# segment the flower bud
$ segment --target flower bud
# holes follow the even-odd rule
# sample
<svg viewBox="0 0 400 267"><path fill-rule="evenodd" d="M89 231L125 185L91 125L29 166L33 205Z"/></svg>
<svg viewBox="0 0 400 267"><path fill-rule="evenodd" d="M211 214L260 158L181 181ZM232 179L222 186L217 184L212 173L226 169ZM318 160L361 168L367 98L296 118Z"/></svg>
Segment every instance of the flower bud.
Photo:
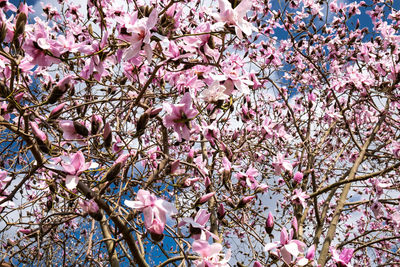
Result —
<svg viewBox="0 0 400 267"><path fill-rule="evenodd" d="M6 25L7 27L6 23L2 22L0 26L0 43L2 43L5 39L7 33L7 29Z"/></svg>
<svg viewBox="0 0 400 267"><path fill-rule="evenodd" d="M70 83L72 79L72 75L67 75L61 80L56 85L51 92L47 100L47 103L53 104L57 102L71 86Z"/></svg>
<svg viewBox="0 0 400 267"><path fill-rule="evenodd" d="M221 203L218 208L217 212L217 216L219 220L222 220L224 217L226 213L225 209L223 204Z"/></svg>
<svg viewBox="0 0 400 267"><path fill-rule="evenodd" d="M269 212L266 223L265 228L265 229L268 234L271 234L273 230L274 224L274 220L273 216L271 212Z"/></svg>
<svg viewBox="0 0 400 267"><path fill-rule="evenodd" d="M157 108L151 109L150 114L150 118L153 118L157 116L162 110L161 106L160 108Z"/></svg>
<svg viewBox="0 0 400 267"><path fill-rule="evenodd" d="M216 192L212 192L210 193L209 193L205 195L204 195L197 200L196 203L197 204L203 204L208 201L214 196Z"/></svg>
<svg viewBox="0 0 400 267"><path fill-rule="evenodd" d="M243 197L239 202L237 205L237 208L241 208L245 207L245 205L253 200L256 196L246 196L248 197Z"/></svg>
<svg viewBox="0 0 400 267"><path fill-rule="evenodd" d="M148 121L150 117L150 109L148 109L140 116L138 122L137 120L136 128L136 132L135 136L137 137L141 136L144 132L146 128Z"/></svg>
<svg viewBox="0 0 400 267"><path fill-rule="evenodd" d="M39 139L44 142L45 141L47 140L47 137L45 133L39 129L39 128L36 122L34 122L30 121L29 124L33 132L34 136L38 139Z"/></svg>
<svg viewBox="0 0 400 267"><path fill-rule="evenodd" d="M4 98L8 97L11 93L8 87L1 81L0 82L0 96Z"/></svg>
<svg viewBox="0 0 400 267"><path fill-rule="evenodd" d="M20 93L17 94L17 96L16 94L14 98L16 102L20 102L22 99L24 95L24 93L22 92Z"/></svg>
<svg viewBox="0 0 400 267"><path fill-rule="evenodd" d="M107 148L111 147L112 139L112 134L111 130L110 125L109 123L106 123L104 127L103 134L104 146Z"/></svg>
<svg viewBox="0 0 400 267"><path fill-rule="evenodd" d="M27 22L28 11L28 7L26 4L22 3L21 3L19 7L19 13L17 17L16 24L14 32L14 39L17 39L20 35L24 33L25 29L25 26Z"/></svg>
<svg viewBox="0 0 400 267"><path fill-rule="evenodd" d="M253 267L263 267L261 263L257 261L255 261Z"/></svg>
<svg viewBox="0 0 400 267"><path fill-rule="evenodd" d="M120 172L122 167L122 163L120 162L119 162L115 164L107 171L102 180L102 182L108 181L112 181L117 177Z"/></svg>
<svg viewBox="0 0 400 267"><path fill-rule="evenodd" d="M87 128L82 124L78 122L74 121L73 124L74 128L76 133L84 137L87 137L89 134L89 132Z"/></svg>
<svg viewBox="0 0 400 267"><path fill-rule="evenodd" d="M102 123L102 119L101 116L97 115L92 115L91 122L91 134L94 135L98 133L100 129Z"/></svg>
<svg viewBox="0 0 400 267"><path fill-rule="evenodd" d="M48 121L54 120L58 118L61 114L65 105L65 103L63 103L59 105L54 108L50 113L49 118L48 116Z"/></svg>
<svg viewBox="0 0 400 267"><path fill-rule="evenodd" d="M40 130L36 122L29 122L29 124L31 128L36 141L40 150L43 152L48 154L50 151L48 146L49 144L47 136L44 132Z"/></svg>

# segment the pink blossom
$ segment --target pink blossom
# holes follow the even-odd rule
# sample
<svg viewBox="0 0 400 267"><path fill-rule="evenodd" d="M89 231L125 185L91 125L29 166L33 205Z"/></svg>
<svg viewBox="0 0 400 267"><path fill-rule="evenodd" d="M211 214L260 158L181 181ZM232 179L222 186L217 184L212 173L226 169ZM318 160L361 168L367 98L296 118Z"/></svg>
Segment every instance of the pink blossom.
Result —
<svg viewBox="0 0 400 267"><path fill-rule="evenodd" d="M304 249L307 246L302 242L301 241L292 239L293 235L293 230L291 229L289 233L287 232L286 228L282 228L280 236L280 241L278 242L271 243L267 244L264 248L265 251L275 250L277 254L286 264L290 266L293 261L298 257L300 253L303 253Z"/></svg>
<svg viewBox="0 0 400 267"><path fill-rule="evenodd" d="M162 199L158 199L155 195L146 190L140 189L137 194L135 201L126 200L125 203L128 207L142 211L144 216L144 221L146 229L153 233L158 234L162 233L168 216L178 213L174 205Z"/></svg>
<svg viewBox="0 0 400 267"><path fill-rule="evenodd" d="M265 228L267 233L270 234L271 234L274 226L274 218L272 213L270 211L267 218L267 219Z"/></svg>
<svg viewBox="0 0 400 267"><path fill-rule="evenodd" d="M190 93L185 93L180 103L175 105L174 104L164 103L163 107L167 113L163 120L165 127L173 127L175 131L178 135L178 140L181 141L183 137L184 139L189 140L190 138L190 120L194 118L198 114L197 110L192 108L192 101Z"/></svg>
<svg viewBox="0 0 400 267"><path fill-rule="evenodd" d="M214 103L220 100L225 100L229 99L229 95L225 94L226 89L227 90L225 86L220 84L218 81L214 81L209 87L202 92L201 97L205 101L209 103Z"/></svg>
<svg viewBox="0 0 400 267"><path fill-rule="evenodd" d="M148 18L144 18L137 20L137 12L132 19L131 23L125 25L126 27L126 31L129 35L122 36L124 39L130 43L130 47L124 51L123 57L126 61L138 55L141 50L142 46L146 53L148 61L151 61L152 55L152 50L150 46L150 38L152 35L150 31L157 23L158 13L155 7Z"/></svg>
<svg viewBox="0 0 400 267"><path fill-rule="evenodd" d="M330 247L330 251L332 255L332 259L338 266L343 267L351 266L350 262L354 252L354 249L349 249L343 248L339 256L337 249L333 247Z"/></svg>
<svg viewBox="0 0 400 267"><path fill-rule="evenodd" d="M90 162L85 163L85 159L83 154L81 151L77 151L79 152L73 154L68 157L65 157L61 164L63 168L69 175L66 176L66 187L70 190L71 190L75 189L79 181L79 175L91 167L96 167Z"/></svg>
<svg viewBox="0 0 400 267"><path fill-rule="evenodd" d="M63 132L63 138L67 140L71 140L82 139L83 137L77 133L74 126L74 122L70 120L61 120L59 123L59 125Z"/></svg>
<svg viewBox="0 0 400 267"><path fill-rule="evenodd" d="M198 239L207 240L209 236L212 236L215 240L219 240L219 238L214 234L209 231L205 226L209 219L211 214L207 212L208 211L204 209L200 209L197 213L194 219L192 218L183 218L181 222L180 222L178 226L180 227L184 225L189 224L192 231L193 230L197 229L201 230L201 234L192 234L192 238L196 240Z"/></svg>
<svg viewBox="0 0 400 267"><path fill-rule="evenodd" d="M285 170L291 172L293 169L292 165L289 161L285 160L284 155L283 155L280 153L279 152L272 163L273 168L274 166L275 171L275 175L277 175L281 174L281 172Z"/></svg>
<svg viewBox="0 0 400 267"><path fill-rule="evenodd" d="M302 205L304 209L306 206L306 199L307 199L310 197L300 189L296 189L292 192L295 194L291 197L291 199L294 203Z"/></svg>
<svg viewBox="0 0 400 267"><path fill-rule="evenodd" d="M212 192L207 194L206 194L199 198L198 203L198 204L202 204L210 200L216 193L217 192Z"/></svg>
<svg viewBox="0 0 400 267"><path fill-rule="evenodd" d="M197 260L194 262L197 267L229 267L228 262L230 258L230 250L224 257L224 254L220 253L222 249L222 245L219 243L214 243L210 245L207 241L203 240L195 240L192 245L193 251L200 255L202 258L201 260Z"/></svg>
<svg viewBox="0 0 400 267"><path fill-rule="evenodd" d="M33 133L35 137L44 142L47 140L47 137L45 133L39 129L39 128L36 122L34 122L30 121L29 124L31 127Z"/></svg>
<svg viewBox="0 0 400 267"><path fill-rule="evenodd" d="M252 31L257 31L252 24L244 19L247 13L252 7L252 0L245 0L241 1L239 5L233 9L230 2L226 0L219 0L219 5L220 13L214 15L217 21L224 22L229 25L235 26L235 31L237 36L241 39L243 38L243 33L249 36L251 35Z"/></svg>
<svg viewBox="0 0 400 267"><path fill-rule="evenodd" d="M88 201L79 199L78 203L82 209L85 213L95 213L99 211L99 208L97 204L93 199Z"/></svg>
<svg viewBox="0 0 400 267"><path fill-rule="evenodd" d="M303 178L303 173L301 172L296 172L294 175L293 180L297 183L301 183L301 182Z"/></svg>
<svg viewBox="0 0 400 267"><path fill-rule="evenodd" d="M9 182L11 181L11 177L9 175L8 177L8 172L6 171L0 171L0 193L3 192L4 188L8 183Z"/></svg>

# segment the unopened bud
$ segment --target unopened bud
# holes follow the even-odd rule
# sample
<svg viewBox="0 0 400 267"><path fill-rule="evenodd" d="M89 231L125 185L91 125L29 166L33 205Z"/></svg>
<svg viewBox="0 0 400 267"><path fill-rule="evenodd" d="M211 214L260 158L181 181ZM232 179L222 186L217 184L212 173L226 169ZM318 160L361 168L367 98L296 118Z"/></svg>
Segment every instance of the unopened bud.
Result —
<svg viewBox="0 0 400 267"><path fill-rule="evenodd" d="M154 108L156 109L151 109L150 114L150 118L153 118L157 116L162 110L162 108Z"/></svg>
<svg viewBox="0 0 400 267"><path fill-rule="evenodd" d="M53 89L50 94L47 101L48 103L53 104L57 102L65 93L70 87L71 86L70 83L72 79L72 75L67 75L61 80L57 83L57 84Z"/></svg>
<svg viewBox="0 0 400 267"><path fill-rule="evenodd" d="M245 207L246 204L252 201L255 197L256 196L246 196L248 197L243 197L239 202L237 206L237 208L241 208Z"/></svg>
<svg viewBox="0 0 400 267"><path fill-rule="evenodd" d="M58 118L61 114L65 105L65 103L63 103L57 106L51 111L49 116L48 118L49 122L50 120L54 120Z"/></svg>
<svg viewBox="0 0 400 267"><path fill-rule="evenodd" d="M274 220L273 216L271 212L269 212L266 223L265 228L265 229L268 234L271 234L273 230L274 224Z"/></svg>
<svg viewBox="0 0 400 267"><path fill-rule="evenodd" d="M101 116L97 115L92 115L91 122L91 134L94 135L98 133L100 129L102 123L102 119Z"/></svg>
<svg viewBox="0 0 400 267"><path fill-rule="evenodd" d="M220 220L222 220L224 217L226 213L225 209L223 204L221 203L218 208L217 213L217 218Z"/></svg>
<svg viewBox="0 0 400 267"><path fill-rule="evenodd" d="M106 123L104 127L103 135L104 145L107 149L108 148L111 146L112 140L112 135L111 128L109 123Z"/></svg>
<svg viewBox="0 0 400 267"><path fill-rule="evenodd" d="M10 94L11 93L8 87L1 81L0 82L0 96L4 98L8 97Z"/></svg>
<svg viewBox="0 0 400 267"><path fill-rule="evenodd" d="M17 39L20 35L24 33L25 29L25 26L27 22L28 11L28 7L26 4L22 3L21 3L19 7L19 13L16 22L16 24L14 32L14 39Z"/></svg>
<svg viewBox="0 0 400 267"><path fill-rule="evenodd" d="M73 124L75 130L77 134L82 135L80 136L87 137L89 134L89 132L87 128L82 124L78 122L74 121Z"/></svg>
<svg viewBox="0 0 400 267"><path fill-rule="evenodd" d="M29 122L29 124L31 128L36 141L38 146L41 151L48 154L50 152L49 147L47 135L42 131L41 131L36 123L37 122Z"/></svg>
<svg viewBox="0 0 400 267"><path fill-rule="evenodd" d="M0 26L0 43L2 43L5 39L7 32L6 23L2 22Z"/></svg>
<svg viewBox="0 0 400 267"><path fill-rule="evenodd" d="M122 166L122 164L123 163L119 162L115 164L107 171L102 180L103 182L108 181L113 181L118 175L121 170Z"/></svg>
<svg viewBox="0 0 400 267"><path fill-rule="evenodd" d="M205 195L204 195L197 200L196 203L199 204L203 204L208 201L214 196L216 192L212 192L210 193L209 193Z"/></svg>
<svg viewBox="0 0 400 267"><path fill-rule="evenodd" d="M136 135L137 137L142 135L144 132L146 128L148 121L150 117L150 109L148 109L141 115L137 123L136 128Z"/></svg>
<svg viewBox="0 0 400 267"><path fill-rule="evenodd" d="M55 104L58 100L59 99L64 95L65 91L63 91L60 87L56 86L55 86L51 92L47 100L47 102L51 104Z"/></svg>
<svg viewBox="0 0 400 267"><path fill-rule="evenodd" d="M17 96L16 94L14 98L16 102L20 102L22 99L24 95L24 93L22 92L20 93L17 94Z"/></svg>

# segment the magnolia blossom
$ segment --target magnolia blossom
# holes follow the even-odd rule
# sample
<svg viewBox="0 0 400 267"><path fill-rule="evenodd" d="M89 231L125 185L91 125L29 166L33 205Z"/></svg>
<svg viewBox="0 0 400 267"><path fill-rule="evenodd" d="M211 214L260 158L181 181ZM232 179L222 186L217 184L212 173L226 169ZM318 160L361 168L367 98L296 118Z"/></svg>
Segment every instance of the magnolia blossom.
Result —
<svg viewBox="0 0 400 267"><path fill-rule="evenodd" d="M192 233L192 238L196 240L198 239L207 240L209 236L212 236L215 240L219 240L219 238L214 234L209 231L205 226L209 219L211 214L204 209L200 209L197 213L194 219L192 218L183 218L181 222L180 221L179 226L182 226L188 224L190 225L190 229Z"/></svg>
<svg viewBox="0 0 400 267"><path fill-rule="evenodd" d="M128 207L142 211L144 216L144 221L146 229L150 232L157 234L162 234L168 216L178 213L175 207L173 204L162 199L158 199L155 195L146 190L140 189L137 194L135 201L126 200L125 203Z"/></svg>
<svg viewBox="0 0 400 267"><path fill-rule="evenodd" d="M282 171L286 170L290 172L293 170L292 164L287 160L285 160L285 156L280 153L279 152L272 163L272 167L273 166L275 171L275 175L279 175Z"/></svg>
<svg viewBox="0 0 400 267"><path fill-rule="evenodd" d="M165 127L170 127L172 126L178 135L178 140L181 141L183 137L184 139L189 140L190 138L190 120L194 118L198 114L197 110L192 108L192 101L190 93L185 93L180 103L175 105L174 104L166 103L163 104L164 109L167 113L163 120Z"/></svg>
<svg viewBox="0 0 400 267"><path fill-rule="evenodd" d="M83 173L85 171L90 168L94 168L98 165L97 164L89 162L85 162L85 159L83 154L81 151L77 151L79 152L73 154L68 157L64 157L63 161L61 161L61 164L65 172L67 172L69 175L66 176L66 187L70 190L71 190L75 189L79 181L79 175Z"/></svg>
<svg viewBox="0 0 400 267"><path fill-rule="evenodd" d="M302 205L304 209L306 206L306 199L307 199L310 197L300 189L296 189L292 192L295 194L291 197L291 199L294 203Z"/></svg>
<svg viewBox="0 0 400 267"><path fill-rule="evenodd" d="M4 188L8 183L9 182L11 181L11 177L9 175L8 177L8 172L6 171L0 171L0 193L2 193Z"/></svg>
<svg viewBox="0 0 400 267"><path fill-rule="evenodd" d="M209 103L214 103L220 100L225 100L229 99L229 95L225 94L226 89L227 90L225 86L220 84L218 81L214 81L209 87L202 92L201 97L205 101Z"/></svg>
<svg viewBox="0 0 400 267"><path fill-rule="evenodd" d="M133 17L129 23L125 24L128 35L124 35L123 38L130 43L130 47L124 51L123 57L126 61L138 55L141 50L142 45L146 53L148 61L151 61L152 55L152 50L150 46L150 41L151 34L150 30L156 25L158 13L155 7L148 18L144 18L137 20L137 13L135 13Z"/></svg>
<svg viewBox="0 0 400 267"><path fill-rule="evenodd" d="M280 242L268 243L264 248L265 252L266 251L274 250L277 256L283 260L287 265L291 266L291 263L296 260L299 255L303 252L306 246L302 241L292 239L294 233L292 228L288 234L286 228L282 228L280 236Z"/></svg>
<svg viewBox="0 0 400 267"><path fill-rule="evenodd" d="M330 247L330 251L332 255L332 260L340 267L350 267L352 266L350 263L352 257L354 252L354 249L345 249L347 248L342 249L341 253L339 254L337 250L333 247Z"/></svg>
<svg viewBox="0 0 400 267"><path fill-rule="evenodd" d="M230 250L224 257L224 254L220 253L222 249L222 245L219 243L214 243L210 245L207 241L203 240L195 240L192 245L193 251L200 255L203 258L194 262L197 267L229 267L228 262L230 259Z"/></svg>
<svg viewBox="0 0 400 267"><path fill-rule="evenodd" d="M257 31L252 24L244 19L247 13L252 7L252 0L244 0L240 2L240 4L233 9L231 3L226 0L219 0L219 5L220 13L214 15L217 21L224 22L229 25L235 26L235 31L237 36L242 40L244 32L247 36L251 35L252 31Z"/></svg>

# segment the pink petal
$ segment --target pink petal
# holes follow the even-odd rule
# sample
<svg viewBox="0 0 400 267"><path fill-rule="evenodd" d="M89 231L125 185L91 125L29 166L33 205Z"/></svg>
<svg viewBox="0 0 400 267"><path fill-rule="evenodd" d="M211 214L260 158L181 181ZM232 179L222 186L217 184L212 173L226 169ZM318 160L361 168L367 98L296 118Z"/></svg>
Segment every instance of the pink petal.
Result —
<svg viewBox="0 0 400 267"><path fill-rule="evenodd" d="M66 178L66 187L70 190L71 190L75 189L79 181L79 177L74 175L67 175Z"/></svg>

